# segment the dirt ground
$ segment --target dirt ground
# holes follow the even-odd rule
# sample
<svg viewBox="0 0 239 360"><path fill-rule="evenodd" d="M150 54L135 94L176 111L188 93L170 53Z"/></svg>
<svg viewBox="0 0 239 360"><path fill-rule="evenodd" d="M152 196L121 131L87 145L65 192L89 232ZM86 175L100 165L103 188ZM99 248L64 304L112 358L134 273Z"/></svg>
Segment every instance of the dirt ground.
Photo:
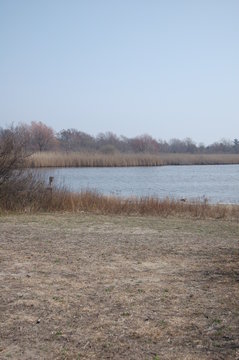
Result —
<svg viewBox="0 0 239 360"><path fill-rule="evenodd" d="M230 221L199 220L147 217L115 217L91 215L52 214L48 215L13 215L0 217L0 359L142 359L146 360L175 359L239 359L239 223Z"/></svg>

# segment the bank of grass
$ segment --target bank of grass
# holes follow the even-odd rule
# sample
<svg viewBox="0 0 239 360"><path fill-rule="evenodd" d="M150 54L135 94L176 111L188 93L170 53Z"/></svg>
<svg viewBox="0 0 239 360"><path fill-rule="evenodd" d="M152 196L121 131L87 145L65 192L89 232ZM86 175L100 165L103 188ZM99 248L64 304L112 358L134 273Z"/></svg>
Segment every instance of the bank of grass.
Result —
<svg viewBox="0 0 239 360"><path fill-rule="evenodd" d="M234 219L239 220L239 206L235 205L210 205L207 200L188 202L186 199L176 200L167 198L163 199L152 197L137 197L121 198L114 196L107 196L91 191L86 191L79 193L73 193L64 189L50 189L41 185L33 191L23 191L13 196L7 196L1 199L0 206L1 213L12 212L28 213L51 212L91 213L106 215L149 215L165 217L169 216L188 217L203 219L211 218L212 219Z"/></svg>
<svg viewBox="0 0 239 360"><path fill-rule="evenodd" d="M239 219L239 206L225 205L214 205L208 204L207 200L190 202L171 199L168 198L162 199L151 197L140 197L122 198L111 196L104 196L95 192L86 191L79 194L76 194L68 192L59 192L61 191L55 193L50 204L51 210L78 211L92 212L102 214L121 214L130 215L134 214L139 215L150 215L167 216L172 215L185 216L185 215L196 218L212 218L216 219L229 218L235 218Z"/></svg>
<svg viewBox="0 0 239 360"><path fill-rule="evenodd" d="M119 167L142 166L151 166L174 165L206 165L229 164L239 164L239 154L170 154L172 153L155 155L153 154L123 154L119 153L112 155L96 153L65 152L64 152L38 152L29 157L28 161L28 165L33 168L48 167Z"/></svg>

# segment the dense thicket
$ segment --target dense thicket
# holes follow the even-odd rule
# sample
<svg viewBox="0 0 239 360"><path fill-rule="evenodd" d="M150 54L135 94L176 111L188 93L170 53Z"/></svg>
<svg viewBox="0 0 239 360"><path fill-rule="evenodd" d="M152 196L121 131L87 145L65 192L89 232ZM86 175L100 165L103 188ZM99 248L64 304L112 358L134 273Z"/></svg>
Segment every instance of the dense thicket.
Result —
<svg viewBox="0 0 239 360"><path fill-rule="evenodd" d="M43 196L45 196L45 185L43 181L27 169L26 161L31 152L29 151L30 145L30 137L27 130L23 125L18 127L13 127L6 129L0 129L0 210L3 209L7 210L24 209L26 205L31 207L34 204Z"/></svg>
<svg viewBox="0 0 239 360"><path fill-rule="evenodd" d="M149 153L153 154L164 153L189 153L193 154L200 153L207 153L211 154L220 153L227 153L231 154L239 153L239 140L236 138L232 140L223 139L210 145L206 146L202 143L196 144L192 139L188 138L181 140L173 137L169 142L160 139L156 139L147 134L130 138L123 136L118 136L110 132L101 133L96 136L92 136L86 133L76 129L66 129L57 133L50 127L40 122L32 122L31 125L22 124L14 128L22 140L24 137L24 149L28 151L36 151L59 150L68 152L72 151L89 152L97 152L105 154L113 154L118 152L123 153ZM3 128L1 131L4 132Z"/></svg>

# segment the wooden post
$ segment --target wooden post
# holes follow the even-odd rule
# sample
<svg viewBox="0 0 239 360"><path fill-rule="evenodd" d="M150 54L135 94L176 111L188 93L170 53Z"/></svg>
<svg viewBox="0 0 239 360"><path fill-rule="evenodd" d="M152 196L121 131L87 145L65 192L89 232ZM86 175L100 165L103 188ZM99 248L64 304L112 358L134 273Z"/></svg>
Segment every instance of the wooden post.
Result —
<svg viewBox="0 0 239 360"><path fill-rule="evenodd" d="M51 194L52 192L52 185L54 178L55 177L51 176L49 178L49 186L47 188L48 192L49 190Z"/></svg>
<svg viewBox="0 0 239 360"><path fill-rule="evenodd" d="M54 178L55 177L51 176L49 178L49 186L52 187L52 185Z"/></svg>

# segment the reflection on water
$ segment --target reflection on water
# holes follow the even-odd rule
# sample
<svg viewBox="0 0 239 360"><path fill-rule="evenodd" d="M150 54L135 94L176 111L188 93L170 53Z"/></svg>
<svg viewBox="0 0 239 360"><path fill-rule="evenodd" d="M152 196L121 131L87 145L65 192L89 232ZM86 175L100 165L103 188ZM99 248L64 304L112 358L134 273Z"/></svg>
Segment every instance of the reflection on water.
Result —
<svg viewBox="0 0 239 360"><path fill-rule="evenodd" d="M121 196L156 196L162 198L168 197L177 199L181 198L194 199L202 199L205 197L212 203L239 203L239 165L211 165L197 166L174 166L152 167L106 168L63 168L40 170L47 176L53 175L55 185L63 185L73 191L90 190L95 190L103 194Z"/></svg>

